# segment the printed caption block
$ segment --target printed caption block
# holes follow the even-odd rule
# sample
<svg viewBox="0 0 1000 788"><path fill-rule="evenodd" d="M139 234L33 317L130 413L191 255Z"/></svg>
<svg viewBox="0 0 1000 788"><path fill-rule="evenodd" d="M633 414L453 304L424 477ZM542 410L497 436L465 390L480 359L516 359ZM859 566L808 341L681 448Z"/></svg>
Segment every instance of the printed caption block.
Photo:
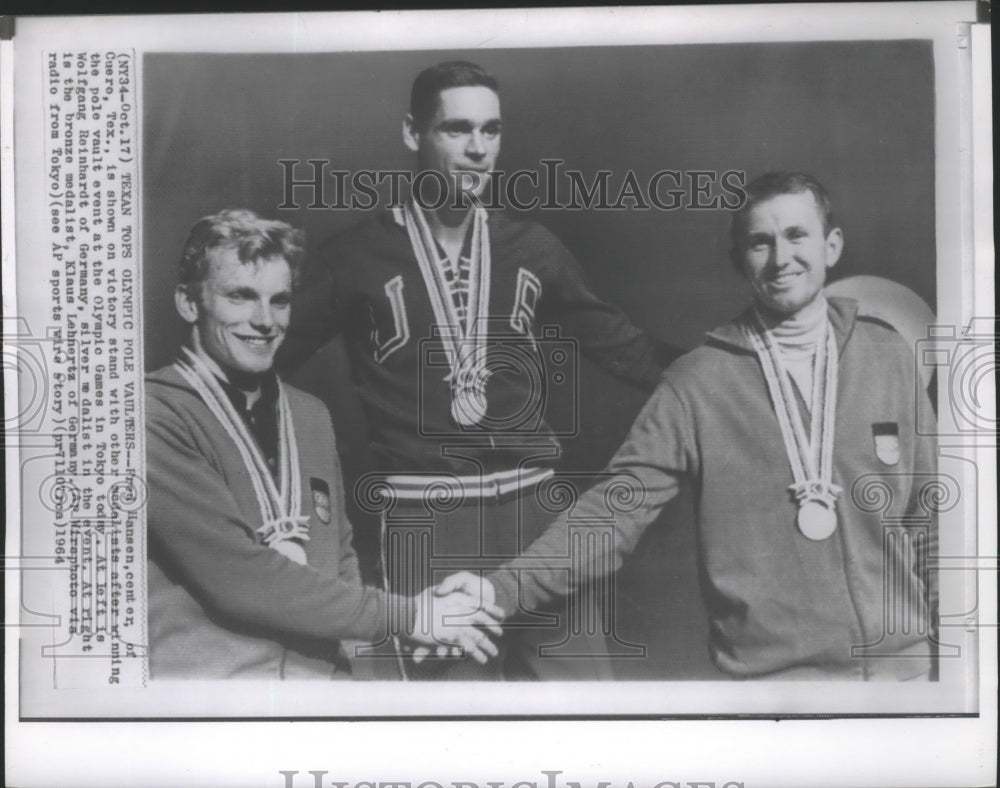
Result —
<svg viewBox="0 0 1000 788"><path fill-rule="evenodd" d="M24 580L24 607L49 619L40 657L52 660L55 688L144 684L146 675L145 594L145 487L142 421L142 371L139 308L137 119L135 93L135 59L132 51L59 51L44 55L46 224L50 243L46 277L50 311L35 362L44 372L45 392L35 430L21 432L23 500L22 554L52 556L52 569L34 590L29 579ZM46 456L28 457L27 448L47 448Z"/></svg>

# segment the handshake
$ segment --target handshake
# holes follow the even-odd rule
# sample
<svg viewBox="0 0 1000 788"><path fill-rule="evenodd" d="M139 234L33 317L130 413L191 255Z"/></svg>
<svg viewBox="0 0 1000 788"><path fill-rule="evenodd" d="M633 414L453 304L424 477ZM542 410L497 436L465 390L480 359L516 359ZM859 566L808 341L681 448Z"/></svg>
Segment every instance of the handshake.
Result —
<svg viewBox="0 0 1000 788"><path fill-rule="evenodd" d="M505 614L495 603L495 591L489 580L468 572L459 572L449 576L439 584L425 589L415 598L415 618L411 636L418 644L413 653L414 660L418 663L433 653L440 657L452 657L471 655L477 662L484 664L497 655L499 650L489 635L502 636L500 624Z"/></svg>

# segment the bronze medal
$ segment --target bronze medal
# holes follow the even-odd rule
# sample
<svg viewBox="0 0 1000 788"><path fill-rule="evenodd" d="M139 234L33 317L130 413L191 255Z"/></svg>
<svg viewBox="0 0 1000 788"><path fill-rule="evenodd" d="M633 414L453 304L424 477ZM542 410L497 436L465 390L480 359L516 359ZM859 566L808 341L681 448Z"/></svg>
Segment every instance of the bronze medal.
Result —
<svg viewBox="0 0 1000 788"><path fill-rule="evenodd" d="M815 541L821 541L827 539L835 532L837 525L837 517L834 508L816 500L807 500L800 507L797 514L797 524L801 533L808 538Z"/></svg>

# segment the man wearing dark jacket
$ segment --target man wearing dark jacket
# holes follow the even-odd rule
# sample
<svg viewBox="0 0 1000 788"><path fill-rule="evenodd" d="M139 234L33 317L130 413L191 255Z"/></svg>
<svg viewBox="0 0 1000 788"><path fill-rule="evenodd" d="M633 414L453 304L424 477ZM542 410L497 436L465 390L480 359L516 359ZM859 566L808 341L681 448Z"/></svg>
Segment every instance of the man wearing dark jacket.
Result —
<svg viewBox="0 0 1000 788"><path fill-rule="evenodd" d="M553 391L576 386L576 348L614 375L650 391L674 352L639 330L619 310L592 295L574 258L558 239L538 224L484 208L480 199L487 191L500 148L501 120L498 81L476 64L450 61L428 69L417 76L403 127L404 144L415 153L419 170L410 199L338 236L324 247L296 309L288 350L293 365L343 329L380 473L390 492L392 507L383 513L385 561L389 586L408 593L448 568L486 569L515 554L532 540L550 514L537 501L538 486L551 476L561 450L557 436L572 419L555 411ZM562 679L610 678L604 635L597 631L574 637L580 649L570 660L541 655L540 648L566 640L568 617L563 601L553 607L523 612L535 625L509 630L501 672L492 677ZM433 181L446 187L445 199L421 198L419 184ZM467 663L448 677L485 678L464 672ZM428 522L422 533L413 532L415 521Z"/></svg>

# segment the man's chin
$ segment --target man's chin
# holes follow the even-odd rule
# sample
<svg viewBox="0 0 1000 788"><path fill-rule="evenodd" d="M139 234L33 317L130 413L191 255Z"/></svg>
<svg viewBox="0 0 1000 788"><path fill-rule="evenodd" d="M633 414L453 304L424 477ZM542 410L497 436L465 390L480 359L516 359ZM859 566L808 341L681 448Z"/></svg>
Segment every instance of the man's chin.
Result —
<svg viewBox="0 0 1000 788"><path fill-rule="evenodd" d="M492 177L490 173L481 173L470 171L465 171L457 176L457 181L450 190L454 199L454 192L458 191L458 200L467 200L471 199L480 200L488 193Z"/></svg>
<svg viewBox="0 0 1000 788"><path fill-rule="evenodd" d="M458 207L467 209L482 204L488 193L487 187L473 191L463 192L456 195L454 194L450 195L447 204L448 207Z"/></svg>
<svg viewBox="0 0 1000 788"><path fill-rule="evenodd" d="M807 302L793 298L770 297L768 298L759 298L758 303L767 312L776 317L783 319L794 315L807 305Z"/></svg>
<svg viewBox="0 0 1000 788"><path fill-rule="evenodd" d="M259 376L267 373L274 367L274 354L272 353L268 358L241 358L238 368L231 370L235 374L241 376Z"/></svg>

